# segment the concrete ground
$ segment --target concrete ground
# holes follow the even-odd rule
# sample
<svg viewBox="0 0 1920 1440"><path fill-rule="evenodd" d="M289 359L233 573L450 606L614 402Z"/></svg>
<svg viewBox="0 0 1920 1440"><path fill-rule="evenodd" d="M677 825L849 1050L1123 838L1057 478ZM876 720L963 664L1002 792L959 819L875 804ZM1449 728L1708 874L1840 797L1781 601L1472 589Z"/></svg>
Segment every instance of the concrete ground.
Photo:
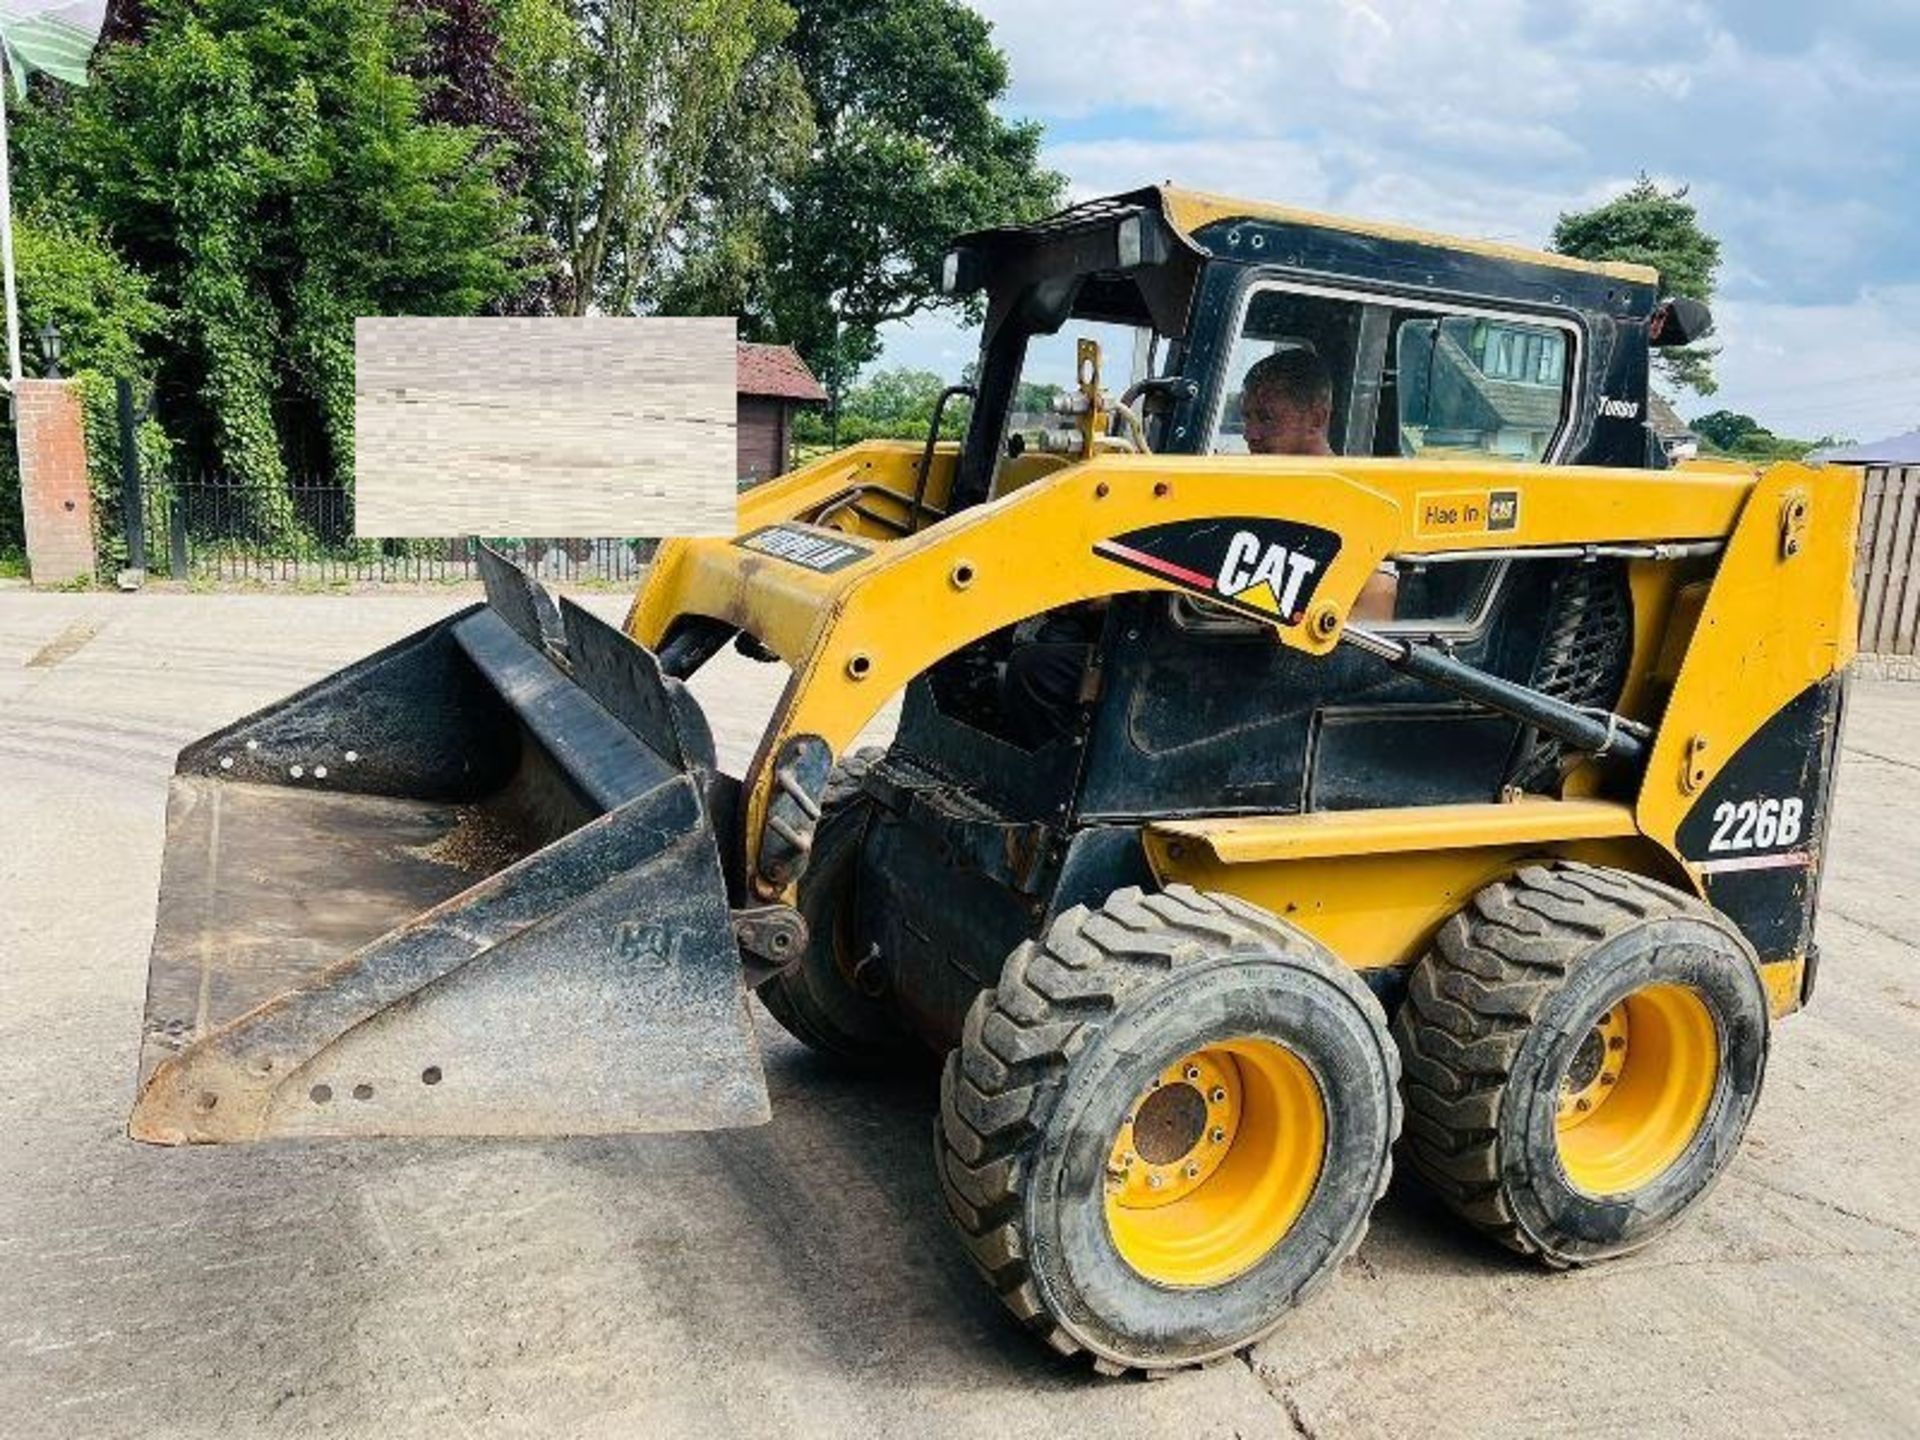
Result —
<svg viewBox="0 0 1920 1440"><path fill-rule="evenodd" d="M455 597L37 595L0 590L0 1433L23 1437L315 1434L350 1436L1175 1435L1914 1434L1920 1427L1920 898L1919 685L1857 684L1821 929L1826 959L1815 1006L1783 1027L1750 1139L1727 1179L1681 1230L1637 1256L1583 1273L1545 1274L1465 1234L1409 1183L1394 1186L1363 1249L1332 1286L1248 1358L1155 1384L1108 1382L1057 1361L1013 1326L949 1243L929 1167L929 1094L834 1077L762 1018L776 1109L771 1126L706 1136L537 1143L320 1143L195 1151L148 1150L124 1138L160 854L165 777L179 745L445 612ZM740 662L701 686L737 763L770 696L770 672Z"/></svg>

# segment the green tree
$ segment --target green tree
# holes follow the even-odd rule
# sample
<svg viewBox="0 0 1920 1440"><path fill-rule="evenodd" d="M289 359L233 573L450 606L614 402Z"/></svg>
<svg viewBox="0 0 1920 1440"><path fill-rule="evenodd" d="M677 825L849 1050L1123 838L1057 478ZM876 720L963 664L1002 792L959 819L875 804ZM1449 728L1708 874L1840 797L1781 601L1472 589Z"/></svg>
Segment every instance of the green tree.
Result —
<svg viewBox="0 0 1920 1440"><path fill-rule="evenodd" d="M1841 443L1832 437L1809 440L1779 436L1750 416L1722 409L1708 413L1690 422L1691 427L1702 439L1710 450L1737 459L1758 461L1799 460L1813 449Z"/></svg>
<svg viewBox="0 0 1920 1440"><path fill-rule="evenodd" d="M1690 427L1703 439L1721 451L1733 451L1751 436L1764 432L1758 421L1747 415L1722 409L1705 414L1690 422Z"/></svg>
<svg viewBox="0 0 1920 1440"><path fill-rule="evenodd" d="M794 26L794 11L782 0L576 0L577 38L571 46L550 46L531 69L537 108L567 153L544 196L549 228L568 260L572 277L571 314L595 307L624 314L661 292L686 256L709 257L700 234L706 222L735 202L735 192L761 193L802 158L810 133L807 109L793 58L780 47Z"/></svg>
<svg viewBox="0 0 1920 1440"><path fill-rule="evenodd" d="M795 343L837 403L859 370L879 355L881 326L948 303L938 287L941 262L954 235L987 225L1033 218L1058 206L1065 181L1038 165L1039 126L1004 121L993 108L1008 86L1007 60L991 43L989 24L956 0L797 0L798 22L787 44L812 99L815 135L806 163L759 222L753 243L765 264L756 277L736 267L730 299L746 317L750 334Z"/></svg>
<svg viewBox="0 0 1920 1440"><path fill-rule="evenodd" d="M173 317L157 367L166 413L197 459L259 484L261 526L274 536L296 525L283 484L293 470L351 479L353 459L353 318L360 314L468 314L521 287L522 225L497 176L503 156L475 129L422 118L423 80L407 72L422 49L422 22L381 0L154 0L137 43L109 44L96 57L97 84L85 89L38 88L19 125L21 190L111 241Z"/></svg>
<svg viewBox="0 0 1920 1440"><path fill-rule="evenodd" d="M947 382L934 372L904 368L876 371L848 388L843 397L838 422L838 438L844 443L874 438L923 439L931 423L938 399ZM962 395L951 399L941 415L941 437L957 438L964 433L969 404ZM825 419L814 412L802 411L797 418L796 435L803 443L817 443L829 437Z"/></svg>
<svg viewBox="0 0 1920 1440"><path fill-rule="evenodd" d="M1646 264L1659 270L1664 293L1711 301L1720 260L1720 242L1702 229L1685 185L1665 191L1644 172L1626 192L1588 211L1561 214L1554 228L1550 247L1560 253L1591 260L1612 260ZM1711 368L1719 347L1700 344L1658 350L1655 355L1661 372L1671 384L1710 396L1718 389Z"/></svg>
<svg viewBox="0 0 1920 1440"><path fill-rule="evenodd" d="M62 372L81 379L91 463L103 498L115 475L118 441L111 377L141 377L147 370L144 353L169 323L166 310L151 299L147 280L124 263L100 234L34 206L14 218L13 236L20 297L23 358L28 373L41 373L47 358L38 353L41 328L51 321L60 335ZM10 422L0 422L0 557L11 556L24 545L16 446ZM148 424L141 433L143 453L156 460L166 453L158 428ZM110 505L96 506L96 517L118 524Z"/></svg>

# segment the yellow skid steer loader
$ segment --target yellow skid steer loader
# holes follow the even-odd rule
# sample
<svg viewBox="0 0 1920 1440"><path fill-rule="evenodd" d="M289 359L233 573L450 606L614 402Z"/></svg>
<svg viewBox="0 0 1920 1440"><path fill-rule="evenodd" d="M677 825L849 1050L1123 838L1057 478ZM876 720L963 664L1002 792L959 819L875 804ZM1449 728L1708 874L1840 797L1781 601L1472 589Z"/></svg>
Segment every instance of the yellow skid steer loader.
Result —
<svg viewBox="0 0 1920 1440"><path fill-rule="evenodd" d="M1635 1249L1679 1218L1724 1171L1754 1110L1773 1021L1805 1003L1854 608L1850 577L1859 486L1848 470L1667 463L1646 424L1648 346L1704 334L1704 308L1660 297L1653 274L1163 188L963 238L946 261L948 288L985 298L981 359L962 442L866 442L748 492L736 537L667 542L619 632L486 553L486 600L185 749L173 782L134 1136L167 1144L315 1135L559 1135L747 1125L768 1118L746 994L810 1046L881 1074L944 1060L936 1171L961 1241L1014 1313L1054 1347L1110 1371L1192 1365L1257 1340L1353 1252L1397 1153L1473 1225L1550 1265L1583 1264ZM725 775L685 679L729 644L789 674L747 774ZM1305 376L1328 453L1270 454L1269 375ZM846 752L884 703L905 691L898 733L883 751Z"/></svg>

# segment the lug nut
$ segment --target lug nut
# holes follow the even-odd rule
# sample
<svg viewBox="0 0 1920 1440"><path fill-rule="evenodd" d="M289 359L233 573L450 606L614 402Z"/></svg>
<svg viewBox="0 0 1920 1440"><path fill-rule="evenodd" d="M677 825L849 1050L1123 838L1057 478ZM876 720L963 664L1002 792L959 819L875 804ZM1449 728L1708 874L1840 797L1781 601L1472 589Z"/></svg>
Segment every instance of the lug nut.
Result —
<svg viewBox="0 0 1920 1440"><path fill-rule="evenodd" d="M1589 1111L1592 1107L1592 1102L1588 1099L1583 1097L1576 1100L1575 1107L1578 1111L1584 1112Z"/></svg>
<svg viewBox="0 0 1920 1440"><path fill-rule="evenodd" d="M1150 1189L1159 1189L1163 1187L1165 1182L1164 1177L1156 1172L1148 1176L1147 1183Z"/></svg>
<svg viewBox="0 0 1920 1440"><path fill-rule="evenodd" d="M1226 1137L1226 1133L1223 1127L1215 1126L1210 1133L1210 1139L1212 1143L1218 1144L1223 1143Z"/></svg>
<svg viewBox="0 0 1920 1440"><path fill-rule="evenodd" d="M1608 1048L1613 1051L1619 1051L1624 1049L1626 1045L1625 1037L1615 1036L1609 1039L1608 1044Z"/></svg>
<svg viewBox="0 0 1920 1440"><path fill-rule="evenodd" d="M1192 1082L1197 1081L1201 1076L1201 1069L1196 1065L1189 1064L1184 1071L1184 1076L1187 1081Z"/></svg>
<svg viewBox="0 0 1920 1440"><path fill-rule="evenodd" d="M1185 1168L1185 1173L1188 1179L1193 1179L1198 1178L1200 1171L1200 1165L1196 1162L1190 1162Z"/></svg>
<svg viewBox="0 0 1920 1440"><path fill-rule="evenodd" d="M1215 1086L1208 1097L1213 1104L1224 1104L1227 1098L1227 1093L1223 1086Z"/></svg>

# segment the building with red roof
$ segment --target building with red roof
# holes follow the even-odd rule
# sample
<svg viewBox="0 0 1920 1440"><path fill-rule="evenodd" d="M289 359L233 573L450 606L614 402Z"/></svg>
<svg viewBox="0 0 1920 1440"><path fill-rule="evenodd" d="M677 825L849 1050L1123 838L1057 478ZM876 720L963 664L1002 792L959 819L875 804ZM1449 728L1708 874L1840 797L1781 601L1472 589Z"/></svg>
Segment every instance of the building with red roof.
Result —
<svg viewBox="0 0 1920 1440"><path fill-rule="evenodd" d="M785 472L791 465L791 414L798 405L825 403L829 397L792 346L740 342L737 346L737 377L738 413L737 436L738 474L742 483L756 483Z"/></svg>

